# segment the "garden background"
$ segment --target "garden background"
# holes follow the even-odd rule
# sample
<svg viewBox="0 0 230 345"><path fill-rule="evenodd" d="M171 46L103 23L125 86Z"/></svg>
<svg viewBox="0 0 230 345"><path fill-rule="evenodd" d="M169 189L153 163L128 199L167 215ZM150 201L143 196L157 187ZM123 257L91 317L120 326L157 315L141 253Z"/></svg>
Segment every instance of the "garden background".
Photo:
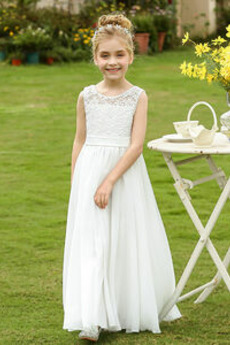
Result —
<svg viewBox="0 0 230 345"><path fill-rule="evenodd" d="M84 86L97 83L102 79L100 74L90 59L70 62L57 61L51 66L44 64L29 64L25 62L19 67L12 66L8 59L0 63L0 156L1 160L0 169L1 192L0 196L1 266L0 279L1 309L0 344L72 344L81 343L76 332L67 332L62 329L63 318L62 299L62 268L64 248L66 218L70 186L71 154L76 125L75 105L78 95ZM213 106L218 117L227 110L224 90L216 85L207 85L205 81L192 80L181 75L179 67L184 60L195 61L194 55L190 48L180 47L180 39L176 37L172 47L167 40L162 54L155 51L143 55L137 54L127 74L127 78L131 83L146 89L149 99L148 123L143 153L153 187L164 222L173 258L176 280L178 281L199 237L193 225L176 193L171 176L160 153L150 151L147 147L148 141L169 133L174 133L172 121L185 121L189 107L198 100L205 100ZM223 280L203 304L193 304L196 295L178 304L184 317L171 323L161 322L162 334L153 334L146 331L138 334L112 333L101 333L100 344L166 344L225 345L230 344L229 293ZM191 191L193 202L203 223L207 221L221 191L213 180ZM201 255L184 291L185 293L209 281L216 273L215 267L205 248ZM211 238L222 259L229 245L229 217L230 207L227 203L212 233ZM194 171L185 166L180 169L188 178L203 177L209 169L204 162L194 162ZM214 160L225 170L227 177L230 172L230 163L227 156L218 157ZM208 109L202 109L199 113L204 124L210 127L212 120Z"/></svg>

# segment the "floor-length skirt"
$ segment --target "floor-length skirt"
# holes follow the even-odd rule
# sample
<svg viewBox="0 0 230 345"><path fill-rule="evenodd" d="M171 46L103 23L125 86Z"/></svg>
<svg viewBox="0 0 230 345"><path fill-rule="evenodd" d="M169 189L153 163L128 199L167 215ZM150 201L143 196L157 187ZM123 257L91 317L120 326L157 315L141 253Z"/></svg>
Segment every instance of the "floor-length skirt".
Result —
<svg viewBox="0 0 230 345"><path fill-rule="evenodd" d="M171 254L163 223L157 205L142 153L135 162L115 183L106 208L102 209L95 204L94 195L99 185L116 164L126 151L126 147L84 145L76 161L70 194L68 208L63 268L63 296L64 318L63 328L70 331L83 329L94 325L98 325L107 330L116 331L123 329L128 333L149 330L155 333L161 333L159 315L163 307L172 295L175 288L175 278ZM164 320L169 321L182 317L178 308L175 304Z"/></svg>

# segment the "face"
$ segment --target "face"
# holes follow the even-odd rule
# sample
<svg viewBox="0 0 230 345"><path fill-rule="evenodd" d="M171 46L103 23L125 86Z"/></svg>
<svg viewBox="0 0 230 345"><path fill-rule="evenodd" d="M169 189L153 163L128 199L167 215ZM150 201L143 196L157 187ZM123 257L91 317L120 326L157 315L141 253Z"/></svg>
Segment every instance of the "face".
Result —
<svg viewBox="0 0 230 345"><path fill-rule="evenodd" d="M125 75L128 69L129 64L133 63L133 57L130 55L125 46L125 43L122 38L114 37L107 39L103 40L99 45L94 61L104 76L105 78L112 79L122 79Z"/></svg>

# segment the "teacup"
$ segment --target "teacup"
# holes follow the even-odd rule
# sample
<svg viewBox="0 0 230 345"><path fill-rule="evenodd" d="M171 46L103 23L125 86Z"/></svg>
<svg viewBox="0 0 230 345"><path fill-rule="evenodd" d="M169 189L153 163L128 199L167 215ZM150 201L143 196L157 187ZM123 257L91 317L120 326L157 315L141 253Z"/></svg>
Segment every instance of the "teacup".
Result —
<svg viewBox="0 0 230 345"><path fill-rule="evenodd" d="M191 138L191 136L189 132L189 128L194 128L198 125L199 121L182 121L180 122L173 122L174 127L177 133L182 135L185 138Z"/></svg>

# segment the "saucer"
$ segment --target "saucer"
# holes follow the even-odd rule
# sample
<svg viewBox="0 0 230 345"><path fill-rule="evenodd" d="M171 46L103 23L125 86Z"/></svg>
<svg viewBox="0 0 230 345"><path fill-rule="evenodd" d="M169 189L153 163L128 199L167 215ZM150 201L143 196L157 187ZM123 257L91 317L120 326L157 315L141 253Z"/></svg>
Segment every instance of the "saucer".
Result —
<svg viewBox="0 0 230 345"><path fill-rule="evenodd" d="M174 133L176 134L171 134L165 135L161 138L163 138L170 142L181 143L187 143L185 142L189 143L193 141L192 140L191 138L185 138L180 134Z"/></svg>

